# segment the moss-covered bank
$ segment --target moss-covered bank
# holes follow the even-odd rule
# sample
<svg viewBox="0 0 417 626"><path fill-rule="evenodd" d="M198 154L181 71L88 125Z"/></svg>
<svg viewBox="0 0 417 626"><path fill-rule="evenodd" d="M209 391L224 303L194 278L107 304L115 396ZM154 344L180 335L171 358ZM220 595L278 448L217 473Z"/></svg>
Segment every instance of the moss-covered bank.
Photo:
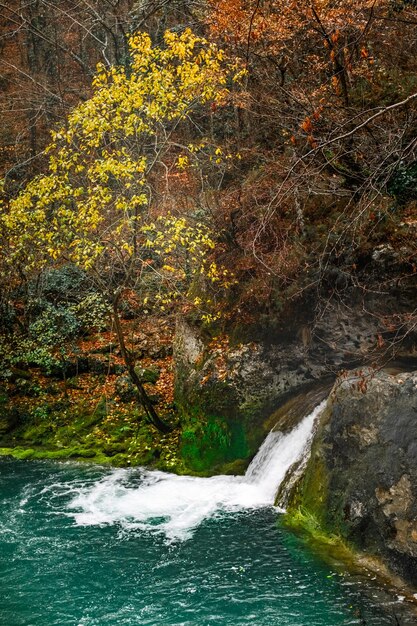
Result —
<svg viewBox="0 0 417 626"><path fill-rule="evenodd" d="M206 476L218 473L243 473L248 462L248 453L244 437L237 423L234 431L221 416L201 416L198 407L189 408L185 415L173 410L171 405L161 404L164 420L172 425L172 431L165 435L149 424L136 398L125 385L124 378L100 377L85 374L72 379L65 389L63 383L50 378L32 379L23 393L8 395L6 388L2 390L0 408L0 455L10 455L20 459L70 459L117 466L146 466L182 474L192 474ZM123 378L123 385L118 385L119 378Z"/></svg>

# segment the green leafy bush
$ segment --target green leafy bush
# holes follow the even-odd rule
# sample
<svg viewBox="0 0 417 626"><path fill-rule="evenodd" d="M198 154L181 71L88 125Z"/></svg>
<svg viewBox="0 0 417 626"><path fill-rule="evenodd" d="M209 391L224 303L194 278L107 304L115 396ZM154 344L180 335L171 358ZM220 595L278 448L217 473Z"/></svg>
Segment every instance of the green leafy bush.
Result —
<svg viewBox="0 0 417 626"><path fill-rule="evenodd" d="M109 307L98 293L89 293L78 303L69 309L79 323L79 329L85 332L89 331L94 328L98 330L102 330L106 328L109 316Z"/></svg>
<svg viewBox="0 0 417 626"><path fill-rule="evenodd" d="M408 165L401 163L399 167L392 176L387 186L388 192L395 197L398 201L402 203L417 199L417 162Z"/></svg>

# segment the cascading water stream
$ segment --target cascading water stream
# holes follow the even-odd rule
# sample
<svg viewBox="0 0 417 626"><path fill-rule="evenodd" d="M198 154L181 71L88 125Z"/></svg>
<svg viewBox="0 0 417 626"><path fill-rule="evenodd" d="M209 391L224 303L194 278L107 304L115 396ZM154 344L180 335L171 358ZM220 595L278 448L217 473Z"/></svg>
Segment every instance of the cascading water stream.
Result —
<svg viewBox="0 0 417 626"><path fill-rule="evenodd" d="M93 485L81 486L69 505L69 510L78 525L90 525L118 523L124 527L164 533L169 540L189 538L196 527L206 518L220 515L225 512L272 506L277 492L289 469L309 453L314 423L326 402L322 402L288 434L271 431L265 440L244 476L217 476L206 478L173 475L157 471L118 469Z"/></svg>

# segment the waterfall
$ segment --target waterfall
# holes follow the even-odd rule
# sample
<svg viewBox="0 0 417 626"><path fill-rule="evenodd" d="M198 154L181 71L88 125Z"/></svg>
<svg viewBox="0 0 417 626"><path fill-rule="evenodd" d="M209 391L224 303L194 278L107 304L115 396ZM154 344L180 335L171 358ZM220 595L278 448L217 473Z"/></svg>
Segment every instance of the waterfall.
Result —
<svg viewBox="0 0 417 626"><path fill-rule="evenodd" d="M182 476L143 469L115 469L99 481L79 486L75 498L73 491L67 512L79 525L108 524L118 523L124 528L163 533L169 540L188 539L205 518L220 516L235 511L273 506L276 494L289 469L308 455L315 421L325 404L324 400L289 433L271 431L243 476L216 476L209 478Z"/></svg>
<svg viewBox="0 0 417 626"><path fill-rule="evenodd" d="M268 498L273 503L277 493L290 468L306 459L309 452L313 433L314 425L319 414L323 411L326 401L324 400L292 430L286 434L272 430L268 435L247 470L244 479L248 482L256 485Z"/></svg>

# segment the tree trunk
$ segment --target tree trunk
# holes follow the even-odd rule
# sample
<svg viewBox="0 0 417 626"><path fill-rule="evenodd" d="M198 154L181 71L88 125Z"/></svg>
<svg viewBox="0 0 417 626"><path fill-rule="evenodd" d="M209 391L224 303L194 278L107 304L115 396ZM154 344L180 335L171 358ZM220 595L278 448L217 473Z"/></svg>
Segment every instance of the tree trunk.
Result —
<svg viewBox="0 0 417 626"><path fill-rule="evenodd" d="M135 370L134 363L131 355L125 344L123 332L118 311L118 297L113 302L113 316L115 328L122 357L127 367L129 375L138 392L141 403L146 413L149 422L155 426L160 432L165 433L171 432L172 428L163 421L158 415L146 391Z"/></svg>

